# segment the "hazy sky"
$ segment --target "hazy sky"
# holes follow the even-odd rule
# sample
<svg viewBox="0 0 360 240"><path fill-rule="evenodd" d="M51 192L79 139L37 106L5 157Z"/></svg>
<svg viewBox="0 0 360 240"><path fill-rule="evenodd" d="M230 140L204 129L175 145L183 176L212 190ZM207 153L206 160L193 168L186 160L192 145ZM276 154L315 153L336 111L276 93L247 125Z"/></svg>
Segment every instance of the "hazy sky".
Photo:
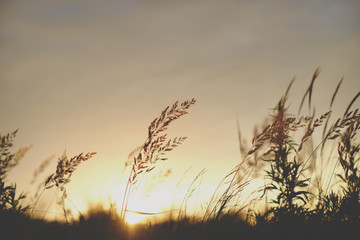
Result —
<svg viewBox="0 0 360 240"><path fill-rule="evenodd" d="M240 160L238 148L236 122L238 118L244 133L250 137L254 126L261 123L285 90L291 79L297 76L291 94L295 110L315 70L319 66L322 71L314 89L314 103L318 113L326 111L332 94L339 80L344 76L344 82L339 92L335 107L342 110L360 89L360 2L356 0L271 1L267 0L199 0L167 1L157 0L129 1L111 0L95 1L83 0L0 0L0 133L4 134L19 128L16 147L32 144L32 148L17 168L13 170L9 180L17 182L19 188L30 192L34 188L29 185L34 169L47 157L55 155L53 163L43 175L48 175L55 167L57 158L66 150L71 156L81 152L98 151L98 155L78 168L69 187L69 196L76 203L108 194L107 190L120 193L119 186L121 170L129 152L144 142L148 125L167 105L195 97L198 101L190 110L190 114L173 123L168 134L172 136L187 136L188 140L171 154L168 162L162 168L172 168L174 179L178 179L186 169L192 166L192 177L203 168L208 169L208 175L215 182Z"/></svg>

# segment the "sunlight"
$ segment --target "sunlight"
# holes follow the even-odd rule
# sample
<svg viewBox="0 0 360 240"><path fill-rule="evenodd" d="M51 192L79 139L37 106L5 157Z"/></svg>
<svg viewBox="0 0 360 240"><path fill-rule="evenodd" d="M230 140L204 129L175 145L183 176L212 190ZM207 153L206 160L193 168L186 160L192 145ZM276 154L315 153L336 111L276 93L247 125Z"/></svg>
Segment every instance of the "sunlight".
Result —
<svg viewBox="0 0 360 240"><path fill-rule="evenodd" d="M133 200L129 202L129 207L125 217L126 222L130 224L135 224L140 222L149 218L150 214L152 217L153 215L148 213L160 212L161 210L164 206L162 201L156 200L149 198L142 198L139 196L135 196L137 197L131 199Z"/></svg>
<svg viewBox="0 0 360 240"><path fill-rule="evenodd" d="M142 215L137 213L131 212L127 212L125 219L126 222L132 225L132 224L136 224L140 222L147 217L144 215Z"/></svg>
<svg viewBox="0 0 360 240"><path fill-rule="evenodd" d="M164 216L164 212L170 208L170 204L173 200L173 193L167 189L172 189L169 185L171 183L162 183L161 187L157 186L153 189L147 184L140 185L137 190L135 194L131 197L127 207L127 212L125 217L125 221L130 224L135 224L141 222L145 222L148 220L155 218L161 218ZM113 194L112 199L116 199L116 208L120 210L122 207L122 198L121 194L117 193L115 197ZM152 181L147 181L148 183ZM151 189L151 193L149 192Z"/></svg>

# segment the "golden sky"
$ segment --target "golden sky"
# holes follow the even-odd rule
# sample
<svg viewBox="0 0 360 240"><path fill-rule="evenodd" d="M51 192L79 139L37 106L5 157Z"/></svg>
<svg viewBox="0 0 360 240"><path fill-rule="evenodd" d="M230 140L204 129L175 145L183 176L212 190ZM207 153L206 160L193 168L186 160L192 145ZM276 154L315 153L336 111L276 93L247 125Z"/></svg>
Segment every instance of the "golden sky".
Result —
<svg viewBox="0 0 360 240"><path fill-rule="evenodd" d="M190 166L189 178L194 177L203 168L207 169L205 185L213 186L240 160L236 122L238 118L243 132L250 139L253 127L261 122L283 93L291 79L296 76L296 81L290 94L295 110L315 70L319 66L322 71L314 87L314 103L319 114L326 111L332 94L339 80L344 76L344 82L338 94L335 109L343 109L360 89L360 2L355 0L282 1L252 0L225 1L205 0L166 1L162 0L105 0L101 1L75 0L0 0L0 133L5 134L19 128L16 147L32 144L32 148L17 168L13 170L9 180L17 182L19 188L31 193L34 187L29 184L34 170L49 156L55 155L52 165L43 173L44 177L55 169L56 160L65 150L70 156L83 152L98 151L98 155L78 168L69 187L69 197L80 206L82 201L89 201L109 195L121 194L122 167L129 153L145 141L148 125L167 106L178 100L196 98L198 102L191 108L188 115L175 122L169 129L169 136L188 136L187 141L171 153L168 161L160 169L171 168L175 183Z"/></svg>

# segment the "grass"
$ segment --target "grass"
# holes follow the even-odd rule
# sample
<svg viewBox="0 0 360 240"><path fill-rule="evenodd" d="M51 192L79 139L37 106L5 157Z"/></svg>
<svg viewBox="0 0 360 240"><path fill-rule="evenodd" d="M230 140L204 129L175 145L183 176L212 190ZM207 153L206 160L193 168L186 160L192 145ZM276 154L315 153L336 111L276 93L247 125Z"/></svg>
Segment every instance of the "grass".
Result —
<svg viewBox="0 0 360 240"><path fill-rule="evenodd" d="M187 111L192 104L195 104L195 98L190 101L185 101L179 105L177 101L170 107L165 108L159 117L152 121L148 129L148 136L143 145L139 149L136 156L133 159L131 170L123 196L123 200L121 212L121 220L125 219L129 201L131 196L135 190L138 183L143 175L153 170L159 160L163 161L167 159L164 153L171 151L185 141L186 137L177 137L173 139L167 140L167 134L164 133L170 124L182 116L187 114Z"/></svg>
<svg viewBox="0 0 360 240"><path fill-rule="evenodd" d="M158 239L302 239L306 238L335 239L354 236L360 224L360 144L357 138L357 133L360 128L360 110L352 108L360 93L353 98L345 109L344 114L331 123L333 113L331 109L343 80L341 79L332 96L329 110L318 117L300 115L302 108L307 103L309 112L313 112L312 97L315 82L320 71L316 70L302 99L297 114L290 113L287 107L288 95L294 81L290 83L284 94L272 111L262 127L258 128L249 148L247 148L238 126L239 143L242 159L223 179L217 187L211 199L205 205L203 212L195 216L187 213L187 201L200 187L205 170L201 170L191 183L184 197L176 217L173 210L162 222L129 225L125 221L129 203L143 177L157 166L158 161L167 160L166 153L177 147L186 139L185 137L167 138L166 131L170 124L188 113L189 108L196 102L194 99L169 106L149 125L147 138L141 146L131 153L130 171L120 210L113 205L108 209L98 206L80 214L79 218L68 221L65 201L68 197L65 187L79 164L93 157L96 153L79 154L69 159L65 154L59 158L56 169L43 184L43 191L54 187L59 189L61 193L60 204L63 210L64 222L52 222L37 218L32 214L40 197L30 206L22 205L27 196L16 191L16 184L9 183L6 177L8 172L17 165L29 147L25 147L15 152L10 152L18 130L0 137L0 239ZM244 190L254 179L265 179L262 187L243 197ZM324 162L335 161L333 170L324 168ZM49 160L46 160L35 172L43 171ZM323 136L316 144L313 137L316 133ZM329 171L331 175L325 176Z"/></svg>
<svg viewBox="0 0 360 240"><path fill-rule="evenodd" d="M37 203L41 196L44 191L51 188L56 187L62 192L61 197L59 203L62 207L66 223L68 223L67 211L65 205L65 199L68 197L65 185L70 182L70 179L77 166L82 162L86 161L96 154L95 152L91 152L86 154L80 153L80 154L69 159L65 153L59 158L55 173L48 176L44 184L44 188L40 195L39 195L32 208L31 215L35 208Z"/></svg>

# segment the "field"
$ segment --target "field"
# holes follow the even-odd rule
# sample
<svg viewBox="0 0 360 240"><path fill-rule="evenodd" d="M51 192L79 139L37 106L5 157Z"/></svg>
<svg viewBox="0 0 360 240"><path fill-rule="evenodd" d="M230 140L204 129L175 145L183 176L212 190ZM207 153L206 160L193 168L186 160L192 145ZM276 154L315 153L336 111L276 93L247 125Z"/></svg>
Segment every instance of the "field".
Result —
<svg viewBox="0 0 360 240"><path fill-rule="evenodd" d="M319 74L318 69L314 74L298 108L298 113L289 113L288 108L288 96L294 81L291 81L284 94L265 119L263 126L258 128L249 147L245 143L239 128L238 131L241 160L221 181L210 199L205 202L199 214L186 214L186 202L201 183L199 179L203 173L196 176L183 198L183 203L178 211L171 211L159 220L130 224L127 215L132 213L128 207L139 185L144 184L142 178L158 166L158 162L167 160L166 154L183 143L187 137L179 137L168 139L166 132L169 126L190 111L192 105L197 104L195 99L170 105L149 125L147 137L142 145L131 154L132 158L128 163L129 174L122 200L121 208L98 206L80 213L78 217L69 217L68 202L71 198L67 192L66 187L79 165L90 160L97 152L82 153L69 158L65 153L58 159L57 166L42 184L36 199L32 204L24 204L27 194L17 192L16 183L11 183L7 178L7 173L16 167L28 148L24 147L14 152L12 148L18 130L1 136L0 149L0 239L174 239L337 239L356 236L360 222L360 145L357 135L360 125L360 111L353 107L360 95L355 95L339 116L331 110L342 83L342 79L329 100L329 110L316 116L312 104L313 86ZM63 217L60 222L37 217L34 211L38 202L49 189L58 189L59 196L58 204L63 211ZM263 185L244 197L240 198L252 181L263 179ZM303 108L307 108L312 115L301 115ZM39 171L45 169L45 164Z"/></svg>

